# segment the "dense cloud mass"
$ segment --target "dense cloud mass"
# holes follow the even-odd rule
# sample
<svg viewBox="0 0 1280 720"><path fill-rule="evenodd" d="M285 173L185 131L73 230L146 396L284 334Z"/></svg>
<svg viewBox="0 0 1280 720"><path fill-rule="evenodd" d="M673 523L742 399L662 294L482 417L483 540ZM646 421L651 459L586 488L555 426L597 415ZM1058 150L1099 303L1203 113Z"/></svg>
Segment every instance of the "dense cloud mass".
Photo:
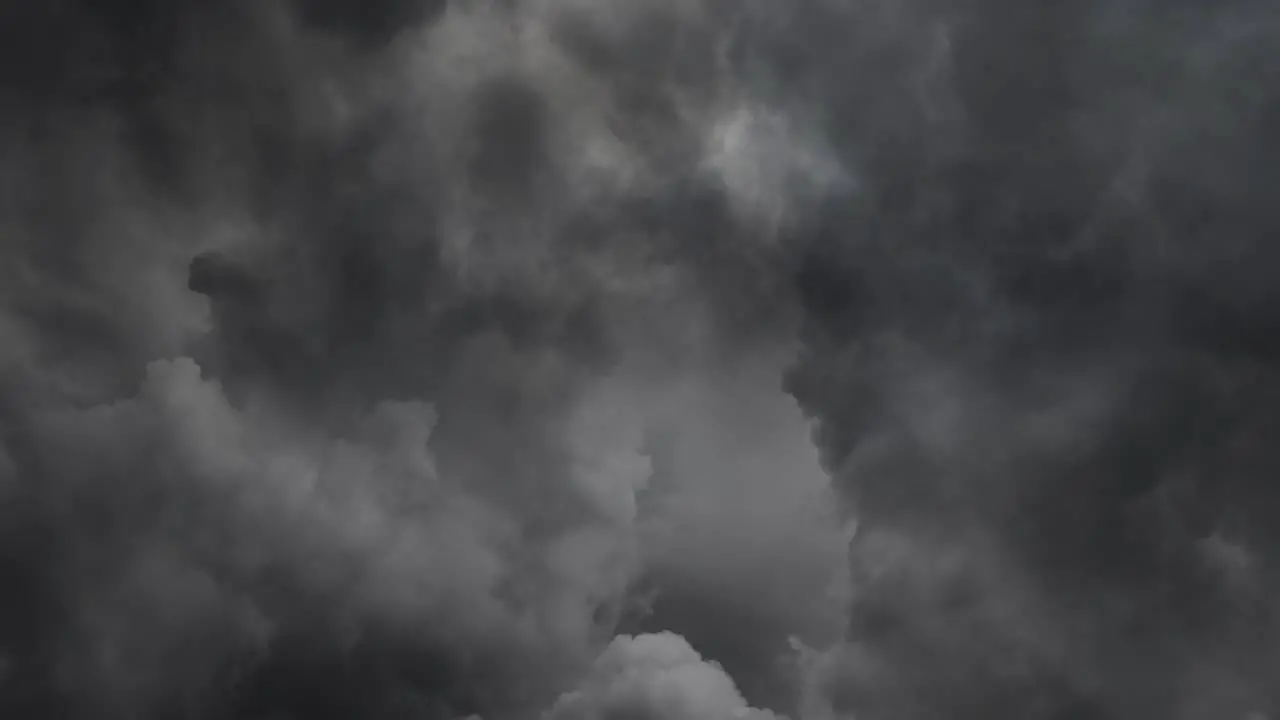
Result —
<svg viewBox="0 0 1280 720"><path fill-rule="evenodd" d="M771 712L748 707L729 676L716 664L705 661L678 635L663 633L638 636L619 636L599 655L581 687L560 697L545 717L549 720L576 720L604 717L626 717L686 719L717 719L772 720L776 717Z"/></svg>
<svg viewBox="0 0 1280 720"><path fill-rule="evenodd" d="M1263 0L376 0L52 1L0 5L0 716L37 719L810 720L1257 720L1280 716L1280 456L1269 444L1280 425L1280 205L1269 196L1280 186L1280 12Z"/></svg>

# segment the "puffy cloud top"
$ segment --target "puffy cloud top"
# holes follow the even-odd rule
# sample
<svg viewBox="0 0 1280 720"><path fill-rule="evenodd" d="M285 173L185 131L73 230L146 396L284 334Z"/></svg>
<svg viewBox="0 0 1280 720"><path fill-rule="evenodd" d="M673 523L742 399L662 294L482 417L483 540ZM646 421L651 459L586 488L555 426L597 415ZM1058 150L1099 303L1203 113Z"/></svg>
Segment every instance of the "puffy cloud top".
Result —
<svg viewBox="0 0 1280 720"><path fill-rule="evenodd" d="M705 660L678 634L664 632L635 636L620 636L614 639L596 660L579 688L562 696L544 716L545 720L605 720L611 718L634 718L641 720L777 720L772 712L749 707L732 680L717 663Z"/></svg>

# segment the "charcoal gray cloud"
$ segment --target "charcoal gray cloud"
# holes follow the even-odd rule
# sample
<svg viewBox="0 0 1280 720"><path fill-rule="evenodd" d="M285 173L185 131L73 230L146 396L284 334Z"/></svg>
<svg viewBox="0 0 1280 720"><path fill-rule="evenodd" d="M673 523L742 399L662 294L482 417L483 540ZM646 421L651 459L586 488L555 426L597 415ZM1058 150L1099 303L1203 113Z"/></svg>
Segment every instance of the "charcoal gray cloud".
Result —
<svg viewBox="0 0 1280 720"><path fill-rule="evenodd" d="M1273 61L1274 14L1259 3L983 3L938 7L907 3L885 13L890 74L940 73L916 95L908 82L856 84L857 105L832 101L833 125L844 128L887 107L892 122L848 143L865 167L862 201L836 210L800 275L808 342L788 385L818 421L816 438L837 487L861 523L849 553L855 586L847 644L833 654L825 688L836 708L863 717L1246 717L1274 713L1275 627L1271 455L1259 441L1273 424L1275 305L1269 289L1276 215L1263 196L1275 182L1268 126L1277 99L1256 73ZM856 62L839 50L813 61L823 65ZM927 41L942 58L923 68Z"/></svg>
<svg viewBox="0 0 1280 720"><path fill-rule="evenodd" d="M0 713L37 718L764 718L894 720L937 718L1266 718L1280 713L1276 458L1269 441L1279 422L1277 229L1280 15L1264 1L754 0L287 0L223 3L62 0L0 7Z"/></svg>
<svg viewBox="0 0 1280 720"><path fill-rule="evenodd" d="M772 228L742 229L755 204L737 203L722 166L742 154L719 139L720 124L751 133L758 108L716 56L726 35L713 8L664 3L636 7L565 3L228 3L138 3L5 6L3 425L5 607L0 635L5 713L30 718L537 717L576 685L639 602L631 592L656 554L679 554L679 544L651 548L637 502L652 473L646 438L668 410L647 401L786 343L785 279L770 271ZM782 404L787 420L760 426L797 439L799 411ZM767 652L783 652L788 626L774 627ZM775 183L772 167L758 167L758 181Z"/></svg>

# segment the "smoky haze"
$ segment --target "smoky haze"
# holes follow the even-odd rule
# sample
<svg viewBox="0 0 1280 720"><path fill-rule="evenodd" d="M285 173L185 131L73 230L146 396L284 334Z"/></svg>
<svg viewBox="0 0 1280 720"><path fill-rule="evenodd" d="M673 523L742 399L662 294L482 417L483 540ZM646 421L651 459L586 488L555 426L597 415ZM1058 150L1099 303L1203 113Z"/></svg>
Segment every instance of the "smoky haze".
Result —
<svg viewBox="0 0 1280 720"><path fill-rule="evenodd" d="M1280 714L1280 490L1273 436L1280 427L1280 206L1271 196L1280 185L1280 10L1261 0L794 0L289 0L49 2L0 5L0 716L36 719L800 720L1259 720Z"/></svg>

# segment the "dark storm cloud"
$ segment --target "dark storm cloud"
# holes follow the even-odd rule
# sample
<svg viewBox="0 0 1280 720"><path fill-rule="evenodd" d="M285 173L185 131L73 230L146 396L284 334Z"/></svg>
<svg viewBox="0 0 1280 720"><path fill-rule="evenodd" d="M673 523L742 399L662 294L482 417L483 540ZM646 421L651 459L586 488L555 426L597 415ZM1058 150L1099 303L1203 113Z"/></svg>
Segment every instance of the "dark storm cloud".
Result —
<svg viewBox="0 0 1280 720"><path fill-rule="evenodd" d="M807 320L806 348L787 383L817 422L816 438L836 484L860 526L850 550L854 597L847 642L832 658L825 691L838 710L862 718L987 717L1243 717L1275 711L1274 532L1262 518L1276 513L1272 453L1257 441L1274 426L1273 269L1275 154L1268 127L1278 99L1258 73L1274 64L1275 13L1258 3L905 3L864 15L870 4L844 5L835 16L878 29L880 45L813 44L806 68L858 66L870 47L882 53L881 81L851 82L826 106L838 145L862 182L860 194L813 235L796 277Z"/></svg>
<svg viewBox="0 0 1280 720"><path fill-rule="evenodd" d="M782 230L839 179L788 117L739 86L723 58L722 10L704 4L492 3L75 3L5 8L3 159L2 373L5 607L0 628L3 711L30 718L197 717L535 717L574 685L628 610L627 589L651 554L680 555L680 542L642 552L636 496L650 475L643 433L662 413L642 399L759 345L774 347L790 316L776 298L787 280L772 268ZM714 684L716 707L733 714L746 707L733 683L673 637L682 661ZM752 588L749 562L729 573ZM772 640L788 633L789 621L773 620ZM690 526L688 543L711 546Z"/></svg>
<svg viewBox="0 0 1280 720"><path fill-rule="evenodd" d="M770 720L777 717L772 712L749 707L730 678L717 664L705 660L679 636L670 632L637 636L620 635L601 653L579 688L560 697L544 717L554 720L582 720L601 717L658 717L676 720L746 718L750 720Z"/></svg>
<svg viewBox="0 0 1280 720"><path fill-rule="evenodd" d="M0 710L22 717L403 718L772 717L762 704L806 718L1244 718L1276 711L1276 494L1268 435L1276 425L1275 168L1275 11L1253 2L963 2L584 0L85 4L66 0L0 9L0 538ZM815 423L813 438L834 492L826 495L778 379ZM819 506L832 498L858 531L845 552L840 526Z"/></svg>

